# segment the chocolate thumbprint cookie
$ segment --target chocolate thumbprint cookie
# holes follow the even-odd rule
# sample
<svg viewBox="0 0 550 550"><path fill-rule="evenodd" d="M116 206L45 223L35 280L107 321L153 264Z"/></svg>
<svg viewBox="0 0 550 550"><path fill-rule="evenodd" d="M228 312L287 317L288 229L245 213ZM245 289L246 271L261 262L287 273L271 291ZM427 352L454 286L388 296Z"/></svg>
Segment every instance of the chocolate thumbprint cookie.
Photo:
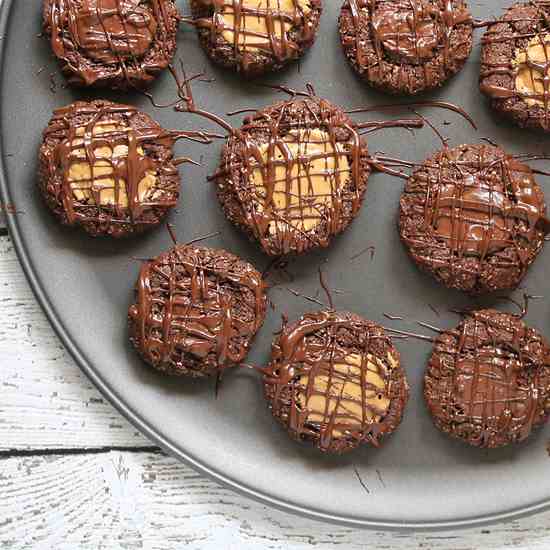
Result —
<svg viewBox="0 0 550 550"><path fill-rule="evenodd" d="M399 227L401 238L411 257L416 264L446 286L476 294L516 288L543 247L545 235L550 231L550 223L546 215L546 205L543 193L536 181L532 169L496 146L483 145L464 145L438 152L423 163L408 180L400 201Z"/></svg>
<svg viewBox="0 0 550 550"><path fill-rule="evenodd" d="M324 311L306 314L295 323L285 325L273 344L271 361L265 372L264 379L265 395L273 415L284 427L293 439L310 443L323 452L342 453L350 451L363 444L379 445L382 437L393 432L400 424L409 393L408 385L398 352L383 328L352 313Z"/></svg>
<svg viewBox="0 0 550 550"><path fill-rule="evenodd" d="M436 426L445 433L476 447L496 448L525 440L533 430L546 422L550 411L550 349L546 340L535 330L529 327L516 316L494 310L482 310L468 313L462 322L454 329L443 332L436 340L425 376L424 396Z"/></svg>
<svg viewBox="0 0 550 550"><path fill-rule="evenodd" d="M459 72L467 60L472 50L473 21L466 2L462 0L346 0L342 6L339 24L341 39L345 54L355 71L372 86L382 91L393 94L413 95L442 86L450 77Z"/></svg>
<svg viewBox="0 0 550 550"><path fill-rule="evenodd" d="M150 84L159 73L168 66L176 51L176 36L180 18L174 0L43 0L43 23L44 33L50 41L53 50L69 83L78 86L103 86L117 89L142 88Z"/></svg>
<svg viewBox="0 0 550 550"><path fill-rule="evenodd" d="M318 29L322 8L322 0L191 0L193 23L197 29L201 43L211 59L218 64L249 75L257 75L270 71L275 71L292 61L302 56L313 44Z"/></svg>
<svg viewBox="0 0 550 550"><path fill-rule="evenodd" d="M265 286L261 274L247 262L226 251L188 245L178 245L169 251L143 264L136 286L136 301L129 309L128 319L131 341L143 359L156 369L167 374L203 377L220 373L225 369L238 365L246 358L253 338L263 323L266 310Z"/></svg>
<svg viewBox="0 0 550 550"><path fill-rule="evenodd" d="M164 129L147 115L130 106L102 100L88 102L79 101L55 111L44 133L39 158L39 186L46 203L63 224L80 227L93 236L107 235L121 237L141 232L159 224L171 208L175 206L179 198L180 177L173 156L174 135Z"/></svg>
<svg viewBox="0 0 550 550"><path fill-rule="evenodd" d="M550 131L550 4L546 2L529 2L514 5L507 10L501 19L489 26L482 40L480 86L481 90L490 100L493 108L520 126Z"/></svg>
<svg viewBox="0 0 550 550"><path fill-rule="evenodd" d="M214 177L218 191L218 196L227 217L260 245L267 254L277 256L294 253L299 254L318 247L327 247L335 235L343 231L359 213L370 171L366 142L359 136L355 123L339 108L322 99L313 96L296 98L270 106L245 119L243 126L230 137L224 149L220 168Z"/></svg>

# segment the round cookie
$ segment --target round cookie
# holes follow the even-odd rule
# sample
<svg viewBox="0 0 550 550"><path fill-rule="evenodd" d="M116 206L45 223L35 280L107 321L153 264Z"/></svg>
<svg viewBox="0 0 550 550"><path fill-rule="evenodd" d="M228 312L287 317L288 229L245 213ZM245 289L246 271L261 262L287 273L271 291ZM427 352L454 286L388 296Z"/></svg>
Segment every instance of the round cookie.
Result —
<svg viewBox="0 0 550 550"><path fill-rule="evenodd" d="M480 89L489 98L493 108L522 127L550 130L550 5L546 2L530 2L512 5L497 22L490 25L482 39L480 83Z"/></svg>
<svg viewBox="0 0 550 550"><path fill-rule="evenodd" d="M393 432L400 423L409 393L409 387L400 362L400 356L382 327L351 313L324 311L305 315L292 325L285 325L273 344L271 361L264 374L264 391L273 415L295 440L310 442L321 451L331 453L344 453L366 443L378 446L382 437Z"/></svg>
<svg viewBox="0 0 550 550"><path fill-rule="evenodd" d="M200 42L212 60L219 65L254 76L270 71L278 70L290 62L302 56L314 43L322 11L322 0L191 0L191 8L194 24L198 31Z"/></svg>
<svg viewBox="0 0 550 550"><path fill-rule="evenodd" d="M359 136L355 124L341 109L320 98L311 96L278 103L254 114L244 120L244 125L230 137L223 151L220 169L214 176L220 201L227 217L260 245L268 255L277 256L293 253L299 254L318 247L327 247L335 235L343 231L357 215L362 203L370 171L366 142Z"/></svg>
<svg viewBox="0 0 550 550"><path fill-rule="evenodd" d="M438 152L423 163L408 180L400 201L399 228L402 241L416 264L446 286L476 294L517 287L543 246L545 234L550 231L550 223L546 217L546 206L543 192L536 182L531 168L496 147L484 145L464 145Z"/></svg>
<svg viewBox="0 0 550 550"><path fill-rule="evenodd" d="M355 71L372 86L387 93L413 95L442 86L450 77L459 72L470 55L472 48L473 21L465 0L347 0L343 3L339 20L340 37L345 54Z"/></svg>
<svg viewBox="0 0 550 550"><path fill-rule="evenodd" d="M445 433L477 447L495 448L522 441L528 437L533 430L547 421L550 410L550 347L545 339L516 316L490 309L468 313L458 327L442 333L436 340L425 376L424 396L436 426Z"/></svg>
<svg viewBox="0 0 550 550"><path fill-rule="evenodd" d="M79 101L55 111L44 133L39 156L39 186L47 204L64 225L81 227L92 236L104 235L121 237L141 232L159 224L170 209L176 205L179 197L180 178L173 156L174 137L149 117L133 107L102 100L96 100L89 103Z"/></svg>
<svg viewBox="0 0 550 550"><path fill-rule="evenodd" d="M245 360L254 336L263 324L266 310L265 284L260 273L249 263L226 251L188 245L178 245L169 251L143 264L136 286L136 303L130 306L128 315L130 339L144 360L158 370L167 374L200 377L221 373L224 369L238 365Z"/></svg>
<svg viewBox="0 0 550 550"><path fill-rule="evenodd" d="M103 86L117 89L142 88L151 83L160 72L168 66L176 51L176 36L180 18L174 0L43 0L43 25L44 33L51 43L52 50L60 62L62 70L70 84L80 86Z"/></svg>

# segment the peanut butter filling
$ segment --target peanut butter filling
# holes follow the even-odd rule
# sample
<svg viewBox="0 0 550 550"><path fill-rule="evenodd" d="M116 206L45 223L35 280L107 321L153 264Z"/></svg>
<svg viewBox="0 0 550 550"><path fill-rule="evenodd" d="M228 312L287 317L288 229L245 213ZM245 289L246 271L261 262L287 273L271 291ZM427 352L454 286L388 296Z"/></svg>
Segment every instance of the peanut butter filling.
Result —
<svg viewBox="0 0 550 550"><path fill-rule="evenodd" d="M351 168L345 148L339 143L333 144L328 133L319 129L294 131L287 134L273 146L266 144L259 147L259 155L262 160L261 164L256 163L250 177L259 199L257 212L266 212L273 217L268 230L271 235L294 229L305 232L312 230L321 223L326 207L331 205L341 189L351 176Z"/></svg>
<svg viewBox="0 0 550 550"><path fill-rule="evenodd" d="M513 63L516 73L515 87L529 106L539 105L544 107L548 105L550 101L550 33L540 34L532 38L525 49L519 49L516 53Z"/></svg>
<svg viewBox="0 0 550 550"><path fill-rule="evenodd" d="M348 430L361 429L365 424L378 422L389 409L390 404L385 379L386 366L377 358L370 354L366 355L366 364L362 366L363 358L358 354L351 354L346 357L344 362L334 364L322 374L316 375L312 383L308 374L300 376L300 386L305 389L298 396L298 405L307 412L306 422L325 424L333 422L335 426L332 432L333 437L342 437ZM397 361L388 353L388 360L393 368L397 367Z"/></svg>
<svg viewBox="0 0 550 550"><path fill-rule="evenodd" d="M311 10L309 0L240 0L236 11L233 1L225 2L221 15L223 29L222 36L229 43L236 44L241 52L259 51L266 48L271 50L271 41L286 42L288 32L292 27L296 15L308 14Z"/></svg>
<svg viewBox="0 0 550 550"><path fill-rule="evenodd" d="M127 134L134 130L123 125L119 122L103 121L95 125L90 133L84 125L75 130L75 137L70 143L70 160L68 173L66 177L74 196L75 200L103 206L116 206L125 208L129 206L127 183L126 179L115 176L115 167L117 174L127 173L128 153L128 138L121 140L119 136ZM156 173L152 170L146 170L138 185L137 194L137 201L143 202L153 197L157 181ZM138 159L145 159L144 149L139 145L137 149ZM120 166L126 166L126 170L119 170ZM116 136L116 139L110 140L110 136ZM87 143L91 137L91 144Z"/></svg>

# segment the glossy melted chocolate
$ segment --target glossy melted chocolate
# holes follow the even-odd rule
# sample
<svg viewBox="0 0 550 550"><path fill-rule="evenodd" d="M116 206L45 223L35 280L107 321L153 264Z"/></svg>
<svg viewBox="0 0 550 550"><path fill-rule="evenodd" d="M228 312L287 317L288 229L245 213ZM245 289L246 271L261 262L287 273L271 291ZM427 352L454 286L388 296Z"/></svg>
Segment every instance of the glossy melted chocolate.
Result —
<svg viewBox="0 0 550 550"><path fill-rule="evenodd" d="M521 240L532 241L540 230L550 232L550 223L545 215L546 209L542 195L538 192L534 177L529 167L507 155L499 162L484 161L484 147L480 147L477 164L452 158L452 154L447 156L443 154L441 160L440 180L428 182L425 213L425 223L432 228L437 236L443 239L454 255L473 255L483 259L508 246L518 246ZM518 224L518 220L523 220L525 224Z"/></svg>

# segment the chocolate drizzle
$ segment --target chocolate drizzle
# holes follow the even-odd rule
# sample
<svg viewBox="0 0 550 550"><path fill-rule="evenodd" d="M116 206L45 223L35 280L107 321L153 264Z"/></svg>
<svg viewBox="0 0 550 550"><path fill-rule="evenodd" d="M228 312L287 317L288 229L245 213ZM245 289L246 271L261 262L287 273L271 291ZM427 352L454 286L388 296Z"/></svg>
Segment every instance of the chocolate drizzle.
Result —
<svg viewBox="0 0 550 550"><path fill-rule="evenodd" d="M480 78L480 90L490 98L495 108L514 119L522 126L535 127L550 131L550 6L548 2L539 1L513 5L500 20L490 24L482 40L482 58ZM523 85L517 86L520 78L524 81Z"/></svg>
<svg viewBox="0 0 550 550"><path fill-rule="evenodd" d="M276 257L291 253L302 253L312 248L328 246L332 236L344 230L356 215L361 204L371 167L400 177L407 178L402 172L392 169L391 165L412 166L416 164L384 156L369 157L366 145L360 136L362 128L371 130L392 127L422 127L427 120L419 114L418 118L356 123L339 108L316 96L313 87L308 83L306 91L299 91L282 86L271 86L292 96L290 100L273 105L246 117L242 128L236 129L217 115L200 109L194 99L190 83L201 75L187 78L182 64L182 79L173 67L171 72L177 84L178 99L168 105L179 111L193 113L213 121L229 133L229 139L223 153L221 167L210 179L216 181L219 197L227 217L254 239L259 241L265 252ZM461 108L451 103L436 101L423 101L401 105L385 105L354 109L348 113L369 112L373 110L408 106L431 106L450 110L461 115L475 128L475 121ZM331 185L324 193L316 192L314 182L316 178ZM245 112L250 109L242 109L235 112Z"/></svg>
<svg viewBox="0 0 550 550"><path fill-rule="evenodd" d="M408 385L399 362L399 355L382 328L353 314L324 311L305 315L293 325L285 325L273 345L271 362L264 375L264 390L274 416L286 427L293 438L313 442L321 451L339 453L349 451L363 443L369 443L378 446L381 438L395 430L399 424L408 396Z"/></svg>
<svg viewBox="0 0 550 550"><path fill-rule="evenodd" d="M528 437L534 428L544 423L550 411L550 347L539 333L525 325L518 317L492 310L470 312L456 329L445 332L437 338L425 378L425 397L436 424L441 430L474 446L494 448L522 441Z"/></svg>
<svg viewBox="0 0 550 550"><path fill-rule="evenodd" d="M409 179L400 202L400 231L402 239L416 263L433 274L447 286L476 293L516 287L542 247L544 235L550 231L550 222L546 216L546 206L543 194L536 182L530 168L499 149L488 145L466 145L451 149L445 148L426 161Z"/></svg>
<svg viewBox="0 0 550 550"><path fill-rule="evenodd" d="M107 85L120 88L139 87L150 83L159 72L167 67L175 52L175 37L178 25L179 16L173 0L44 0L44 27L55 55L61 60L63 69L71 84L82 85Z"/></svg>
<svg viewBox="0 0 550 550"><path fill-rule="evenodd" d="M144 359L156 369L171 374L199 377L215 374L244 361L248 353L251 341L263 323L266 307L265 286L261 276L250 264L227 252L189 245L179 245L155 259L144 263L136 287L137 302L129 308L129 320L131 340Z"/></svg>
<svg viewBox="0 0 550 550"><path fill-rule="evenodd" d="M219 189L219 197L229 218L260 243L266 253L275 256L291 253L301 253L315 247L326 247L333 236L344 230L356 215L360 207L370 171L366 145L358 134L357 125L339 109L323 99L311 96L278 103L245 119L244 125L231 136L223 153L221 168L214 177Z"/></svg>
<svg viewBox="0 0 550 550"><path fill-rule="evenodd" d="M397 104L395 103L356 108L345 112L348 114L365 113L381 110L388 110L398 108L429 107L435 107L454 112L458 114L468 121L471 126L477 131L477 125L471 116L461 107L452 103L438 100L425 100L423 101L419 101Z"/></svg>
<svg viewBox="0 0 550 550"><path fill-rule="evenodd" d="M143 230L158 224L169 209L176 205L179 194L179 176L171 148L177 139L187 138L210 144L210 135L202 132L167 132L146 115L131 106L97 100L90 103L78 102L57 110L44 133L44 143L41 149L40 171L42 191L50 207L69 225L80 225L93 235L108 234L116 237Z"/></svg>
<svg viewBox="0 0 550 550"><path fill-rule="evenodd" d="M470 54L472 43L472 17L463 0L346 0L342 8L340 27L343 46L349 59L360 75L374 85L392 93L414 94L439 86L450 76L460 69Z"/></svg>
<svg viewBox="0 0 550 550"><path fill-rule="evenodd" d="M213 59L225 65L234 65L237 69L250 74L258 74L269 68L278 68L287 62L300 56L303 50L314 42L322 7L321 0L191 0L193 19L184 19L198 29L203 43Z"/></svg>

